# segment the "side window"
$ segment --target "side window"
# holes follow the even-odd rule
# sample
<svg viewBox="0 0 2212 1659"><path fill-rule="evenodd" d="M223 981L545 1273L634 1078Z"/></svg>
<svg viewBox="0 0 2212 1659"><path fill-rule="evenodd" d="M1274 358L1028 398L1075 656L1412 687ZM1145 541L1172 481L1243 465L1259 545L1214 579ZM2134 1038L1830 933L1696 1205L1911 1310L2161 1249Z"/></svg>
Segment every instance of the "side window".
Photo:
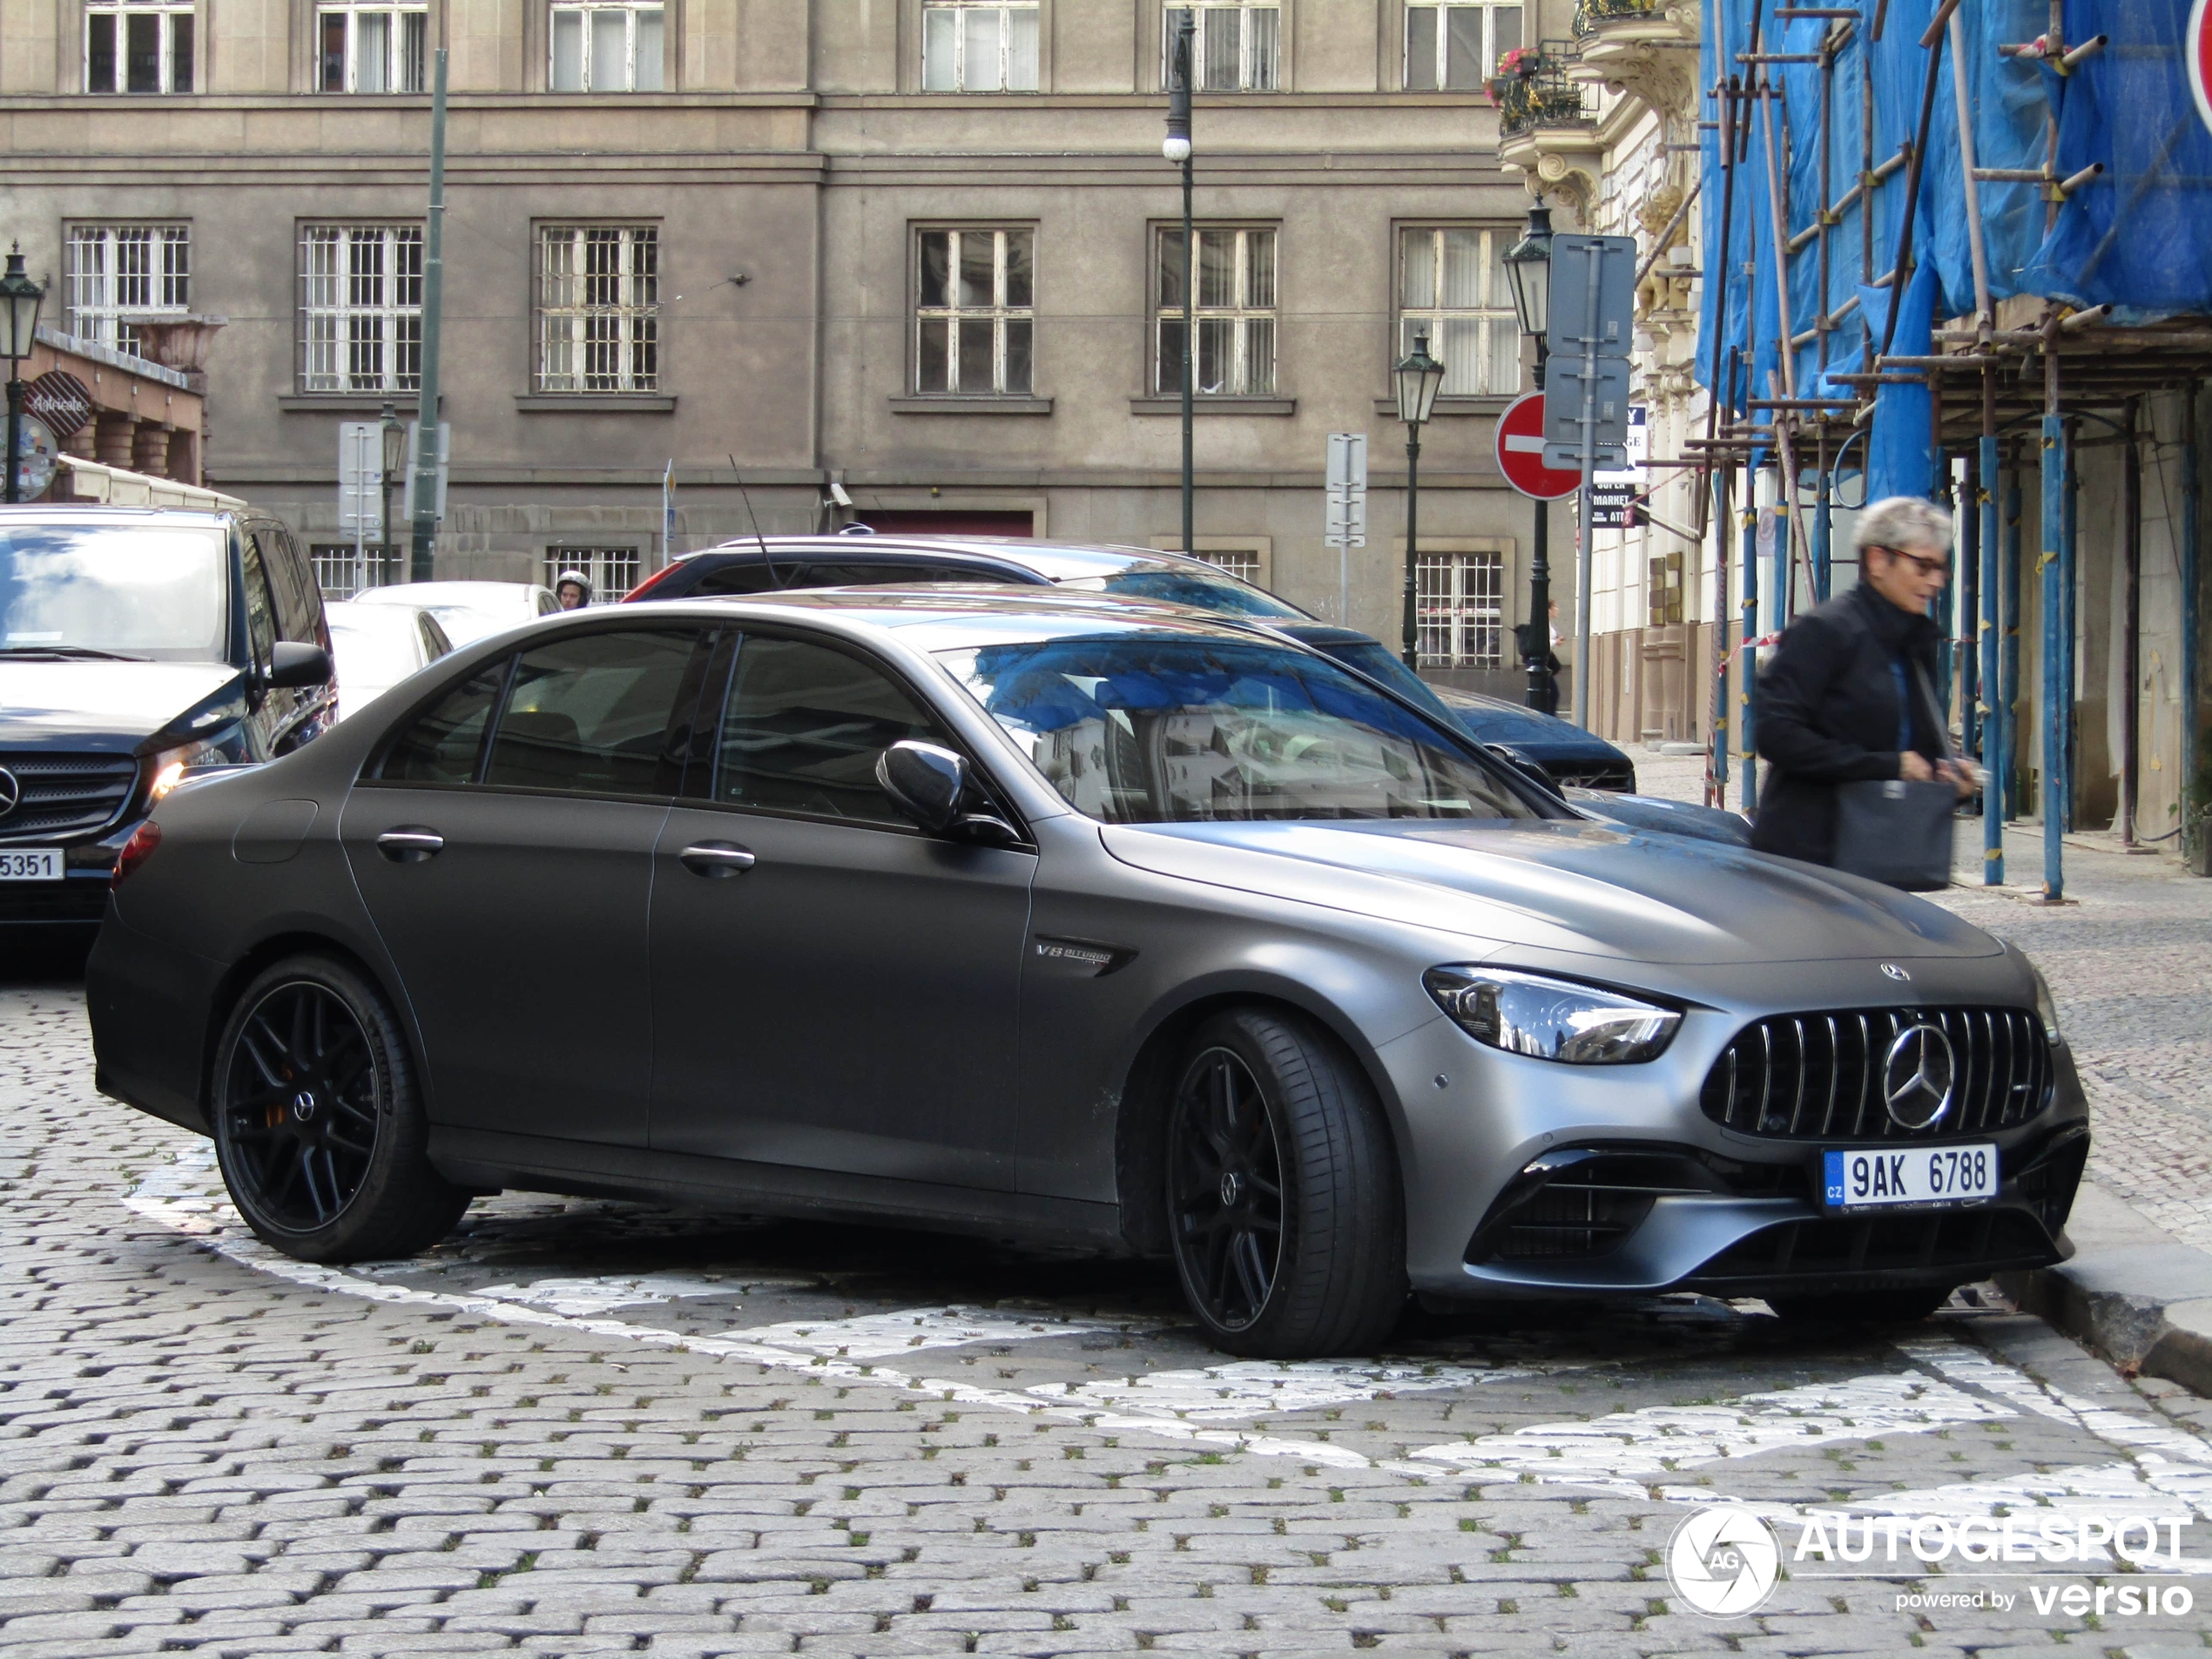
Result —
<svg viewBox="0 0 2212 1659"><path fill-rule="evenodd" d="M470 677L404 727L386 752L376 775L384 781L462 784L474 781L488 721L503 684L509 659L502 659Z"/></svg>
<svg viewBox="0 0 2212 1659"><path fill-rule="evenodd" d="M751 595L779 590L768 564L756 557L741 562L730 562L703 575L689 597ZM782 573L790 573L792 566L782 566Z"/></svg>
<svg viewBox="0 0 2212 1659"><path fill-rule="evenodd" d="M738 651L721 724L714 790L716 799L739 806L821 816L870 825L910 826L874 780L875 763L884 748L903 739L944 741L934 722L882 671L843 652L799 640L748 637Z"/></svg>
<svg viewBox="0 0 2212 1659"><path fill-rule="evenodd" d="M302 571L291 542L280 529L269 527L254 531L253 539L260 552L262 568L270 589L279 639L302 643L318 643L314 626L317 589L311 571Z"/></svg>
<svg viewBox="0 0 2212 1659"><path fill-rule="evenodd" d="M489 785L624 794L673 792L661 789L663 755L678 697L698 636L687 632L600 632L563 639L524 653L516 666L483 779Z"/></svg>
<svg viewBox="0 0 2212 1659"><path fill-rule="evenodd" d="M273 643L278 636L275 610L257 536L246 536L243 542L242 563L248 633L253 662L266 668L272 659Z"/></svg>

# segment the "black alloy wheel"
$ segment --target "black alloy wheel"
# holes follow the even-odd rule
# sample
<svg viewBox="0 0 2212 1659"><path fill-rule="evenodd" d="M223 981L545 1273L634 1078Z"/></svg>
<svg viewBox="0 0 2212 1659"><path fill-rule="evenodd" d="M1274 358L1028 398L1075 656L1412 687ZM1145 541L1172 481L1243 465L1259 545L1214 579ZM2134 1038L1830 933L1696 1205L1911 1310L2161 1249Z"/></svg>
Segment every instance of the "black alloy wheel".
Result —
<svg viewBox="0 0 2212 1659"><path fill-rule="evenodd" d="M235 1003L218 1042L208 1113L221 1172L238 1211L262 1240L300 1259L333 1263L408 1256L444 1236L467 1207L470 1195L441 1177L427 1158L428 1128L409 1053L396 1019L379 990L351 966L320 956L300 956L273 965L246 987Z"/></svg>
<svg viewBox="0 0 2212 1659"><path fill-rule="evenodd" d="M1214 1048L1199 1054L1186 1069L1177 1097L1170 1141L1170 1225L1190 1295L1210 1322L1225 1332L1245 1331L1264 1312L1278 1276L1283 1244L1284 1210L1280 1150L1258 1083L1243 1061L1227 1048Z"/></svg>
<svg viewBox="0 0 2212 1659"><path fill-rule="evenodd" d="M1191 1036L1166 1107L1163 1183L1170 1247L1190 1307L1210 1341L1225 1351L1259 1358L1295 1359L1372 1352L1394 1327L1406 1301L1404 1210L1393 1136L1364 1071L1330 1033L1285 1008L1236 1008L1209 1018Z"/></svg>

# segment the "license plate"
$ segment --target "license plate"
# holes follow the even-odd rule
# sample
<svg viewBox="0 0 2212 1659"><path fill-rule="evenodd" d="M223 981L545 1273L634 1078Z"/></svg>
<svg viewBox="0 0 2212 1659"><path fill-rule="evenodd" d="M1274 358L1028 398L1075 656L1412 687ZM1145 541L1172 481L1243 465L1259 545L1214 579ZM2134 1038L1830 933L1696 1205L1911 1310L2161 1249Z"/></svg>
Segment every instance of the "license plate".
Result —
<svg viewBox="0 0 2212 1659"><path fill-rule="evenodd" d="M1999 1189L1998 1149L1993 1143L1898 1150L1827 1150L1824 1154L1824 1199L1830 1208L1851 1209L1953 1204L1995 1197Z"/></svg>
<svg viewBox="0 0 2212 1659"><path fill-rule="evenodd" d="M24 849L0 850L0 881L25 881L61 880L64 878L63 850L57 848L30 848Z"/></svg>

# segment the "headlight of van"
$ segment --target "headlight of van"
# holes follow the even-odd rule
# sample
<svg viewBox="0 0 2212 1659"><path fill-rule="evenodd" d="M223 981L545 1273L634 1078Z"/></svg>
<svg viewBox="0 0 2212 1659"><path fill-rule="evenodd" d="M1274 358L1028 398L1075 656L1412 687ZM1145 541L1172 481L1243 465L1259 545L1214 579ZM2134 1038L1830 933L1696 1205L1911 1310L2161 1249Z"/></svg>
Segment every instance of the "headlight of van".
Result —
<svg viewBox="0 0 2212 1659"><path fill-rule="evenodd" d="M1601 1065L1635 1063L1654 1059L1666 1049L1681 1021L1680 1013L1622 993L1522 972L1467 965L1434 967L1423 976L1426 988L1447 1015L1477 1041L1502 1050L1570 1064Z"/></svg>
<svg viewBox="0 0 2212 1659"><path fill-rule="evenodd" d="M225 764L233 759L216 743L197 742L155 752L145 759L148 777L147 804L149 809L172 792L189 767Z"/></svg>

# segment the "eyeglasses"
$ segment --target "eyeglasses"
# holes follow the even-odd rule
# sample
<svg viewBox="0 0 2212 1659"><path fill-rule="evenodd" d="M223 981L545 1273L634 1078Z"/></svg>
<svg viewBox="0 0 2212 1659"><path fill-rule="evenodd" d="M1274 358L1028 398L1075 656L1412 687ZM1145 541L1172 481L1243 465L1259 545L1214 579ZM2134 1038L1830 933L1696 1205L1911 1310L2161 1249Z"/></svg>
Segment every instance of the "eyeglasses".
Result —
<svg viewBox="0 0 2212 1659"><path fill-rule="evenodd" d="M1909 564L1922 577L1947 578L1951 569L1949 558L1941 556L1931 558L1918 556L1900 548L1870 544L1870 550L1880 550Z"/></svg>

